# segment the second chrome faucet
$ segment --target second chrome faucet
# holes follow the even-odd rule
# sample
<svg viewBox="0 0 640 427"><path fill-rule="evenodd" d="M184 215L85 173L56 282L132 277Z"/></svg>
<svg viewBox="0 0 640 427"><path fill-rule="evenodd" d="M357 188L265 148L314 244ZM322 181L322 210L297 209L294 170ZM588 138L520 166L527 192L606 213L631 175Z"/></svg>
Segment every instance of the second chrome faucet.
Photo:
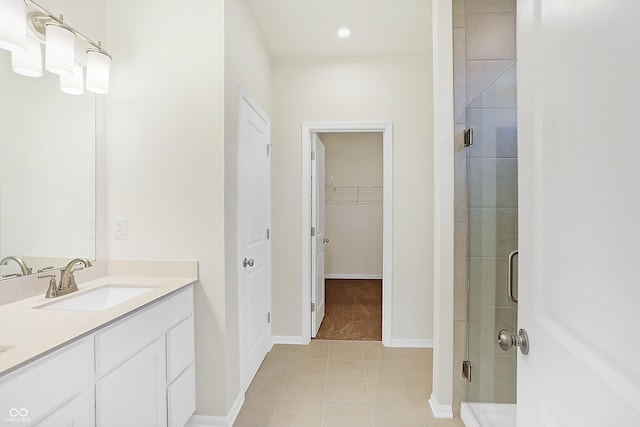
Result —
<svg viewBox="0 0 640 427"><path fill-rule="evenodd" d="M83 268L92 266L91 262L85 258L74 258L69 262L65 268L61 269L60 284L56 284L56 275L54 274L37 276L40 278L50 278L48 290L45 296L47 298L52 298L70 293L78 290L78 289L75 279L74 272L83 269ZM83 266L78 268L73 268L78 264L83 264Z"/></svg>

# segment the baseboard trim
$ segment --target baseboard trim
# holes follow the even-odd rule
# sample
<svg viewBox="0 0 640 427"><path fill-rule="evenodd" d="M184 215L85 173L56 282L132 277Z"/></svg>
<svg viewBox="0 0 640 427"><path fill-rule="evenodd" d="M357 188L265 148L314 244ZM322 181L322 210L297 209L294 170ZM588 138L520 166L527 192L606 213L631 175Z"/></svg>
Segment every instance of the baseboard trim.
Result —
<svg viewBox="0 0 640 427"><path fill-rule="evenodd" d="M239 393L227 415L223 417L217 416L211 416L195 415L191 416L187 423L186 422L185 427L232 427L238 416L245 399L243 394Z"/></svg>
<svg viewBox="0 0 640 427"><path fill-rule="evenodd" d="M433 414L435 418L444 419L450 419L454 418L452 405L448 404L438 404L433 394L431 394L429 401L429 405Z"/></svg>
<svg viewBox="0 0 640 427"><path fill-rule="evenodd" d="M306 339L301 336L273 336L272 339L273 344L286 344L305 345L309 344L309 339Z"/></svg>
<svg viewBox="0 0 640 427"><path fill-rule="evenodd" d="M390 347L418 348L434 348L434 339L392 339Z"/></svg>
<svg viewBox="0 0 640 427"><path fill-rule="evenodd" d="M384 279L382 275L355 274L325 274L325 279L343 279L347 280L354 279L380 279L378 280Z"/></svg>

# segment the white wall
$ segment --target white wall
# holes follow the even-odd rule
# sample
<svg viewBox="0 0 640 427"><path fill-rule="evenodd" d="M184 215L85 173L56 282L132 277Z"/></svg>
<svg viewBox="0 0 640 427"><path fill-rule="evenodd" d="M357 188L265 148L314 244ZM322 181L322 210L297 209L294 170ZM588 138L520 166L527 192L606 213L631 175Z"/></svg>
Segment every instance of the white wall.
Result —
<svg viewBox="0 0 640 427"><path fill-rule="evenodd" d="M432 410L436 417L448 418L453 416L452 404L453 400L452 376L460 373L453 365L453 340L454 226L454 131L453 80L453 23L452 2L448 0L438 0L433 2L433 71L434 105L439 106L434 112L435 199L435 215L434 228L435 232L434 313L433 392L429 401Z"/></svg>
<svg viewBox="0 0 640 427"><path fill-rule="evenodd" d="M108 250L109 258L193 258L199 261L200 286L196 287L197 414L226 416L239 394L238 317L236 252L236 153L238 84L242 86L269 113L271 106L271 68L270 59L243 0L193 1L179 4L166 1L145 1L129 2L119 0L108 3L109 50L114 54L113 74L108 102ZM112 239L114 218L128 218L129 238L126 242ZM158 22L172 22L174 31L165 32Z"/></svg>
<svg viewBox="0 0 640 427"><path fill-rule="evenodd" d="M383 213L382 197L383 167L382 133L359 133L327 133L319 135L326 148L325 172L327 177L332 177L337 188L330 184L326 184L326 205L325 209L326 221L325 236L330 240L325 246L325 276L332 278L365 278L382 277L383 253L382 249ZM358 189L362 192L372 191L358 195Z"/></svg>
<svg viewBox="0 0 640 427"><path fill-rule="evenodd" d="M393 202L394 234L392 339L428 340L432 338L433 310L433 188L432 79L431 56L410 56L355 58L282 59L274 62L274 99L272 128L273 154L272 175L273 193L273 333L277 336L301 336L301 225L301 124L305 121L392 121L394 135Z"/></svg>
<svg viewBox="0 0 640 427"><path fill-rule="evenodd" d="M271 90L272 82L271 59L257 30L252 16L246 6L244 0L225 0L225 126L224 130L225 152L225 250L227 278L226 285L226 321L229 328L235 332L228 337L229 352L227 362L227 400L232 401L240 390L239 376L239 356L237 273L238 269L237 248L237 122L239 87L256 101L268 115L271 111Z"/></svg>
<svg viewBox="0 0 640 427"><path fill-rule="evenodd" d="M224 36L224 4L222 0L189 0L180 3L167 0L111 0L106 3L107 47L113 58L110 92L107 98L106 196L107 202L107 257L114 258L154 259L198 259L200 282L195 291L197 390L197 412L201 414L225 415L230 405L226 390L233 379L227 378L227 359L234 354L233 341L234 329L227 323L224 230ZM115 218L126 218L128 222L128 240L114 240L114 222Z"/></svg>

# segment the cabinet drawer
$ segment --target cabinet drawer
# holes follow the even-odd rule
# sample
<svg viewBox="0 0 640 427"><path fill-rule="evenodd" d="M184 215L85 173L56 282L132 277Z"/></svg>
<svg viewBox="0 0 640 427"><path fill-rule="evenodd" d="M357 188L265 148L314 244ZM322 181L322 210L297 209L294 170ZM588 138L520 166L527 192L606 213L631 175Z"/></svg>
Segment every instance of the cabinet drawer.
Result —
<svg viewBox="0 0 640 427"><path fill-rule="evenodd" d="M19 424L23 423L22 418L27 418L34 421L46 414L76 394L87 385L93 374L93 346L90 338L75 343L33 362L29 365L9 375L0 382L0 417L20 418L20 421L11 421Z"/></svg>
<svg viewBox="0 0 640 427"><path fill-rule="evenodd" d="M176 377L188 366L194 362L194 321L193 314L170 330L167 334L167 378L169 383L173 382Z"/></svg>
<svg viewBox="0 0 640 427"><path fill-rule="evenodd" d="M96 372L99 376L108 372L152 342L163 336L168 329L193 313L193 287L189 286L164 300L153 305L118 322L102 331L98 332L95 337L96 359Z"/></svg>
<svg viewBox="0 0 640 427"><path fill-rule="evenodd" d="M168 408L168 427L183 427L187 422L190 417L195 411L195 371L194 366L192 363L187 370L185 370L167 390Z"/></svg>

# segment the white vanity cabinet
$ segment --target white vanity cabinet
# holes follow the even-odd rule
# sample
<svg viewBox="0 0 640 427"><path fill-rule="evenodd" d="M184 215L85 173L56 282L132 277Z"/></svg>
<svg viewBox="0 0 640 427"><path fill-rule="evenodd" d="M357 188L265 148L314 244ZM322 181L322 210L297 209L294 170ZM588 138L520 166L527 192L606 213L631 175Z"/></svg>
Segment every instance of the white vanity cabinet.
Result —
<svg viewBox="0 0 640 427"><path fill-rule="evenodd" d="M192 286L169 298L95 333L96 371L99 378L96 384L96 427L138 426L142 427L171 426L182 427L195 410L195 378L187 369L193 369L194 354L193 293ZM172 386L182 378L187 379L186 392L178 396L171 392ZM178 424L168 423L169 419L177 420Z"/></svg>
<svg viewBox="0 0 640 427"><path fill-rule="evenodd" d="M0 425L12 425L27 412L19 424L43 427L84 426L89 427L158 426L183 427L195 410L194 325L193 318L193 286L190 285L89 335L0 378ZM9 412L16 415L16 420L4 419Z"/></svg>

